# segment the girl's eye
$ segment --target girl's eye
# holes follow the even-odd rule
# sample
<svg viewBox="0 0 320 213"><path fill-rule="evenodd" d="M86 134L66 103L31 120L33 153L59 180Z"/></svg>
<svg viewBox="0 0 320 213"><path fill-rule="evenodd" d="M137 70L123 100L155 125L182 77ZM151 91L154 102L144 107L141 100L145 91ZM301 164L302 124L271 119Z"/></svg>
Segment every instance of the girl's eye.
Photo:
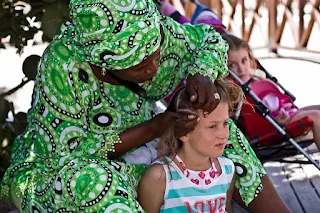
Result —
<svg viewBox="0 0 320 213"><path fill-rule="evenodd" d="M235 65L234 64L230 64L227 66L231 69L235 67Z"/></svg>
<svg viewBox="0 0 320 213"><path fill-rule="evenodd" d="M212 129L216 128L216 125L213 125L209 127Z"/></svg>
<svg viewBox="0 0 320 213"><path fill-rule="evenodd" d="M242 60L242 64L243 63L247 62L248 59L246 58Z"/></svg>
<svg viewBox="0 0 320 213"><path fill-rule="evenodd" d="M228 126L228 122L226 122L228 121L224 122L224 125L223 123L224 127Z"/></svg>

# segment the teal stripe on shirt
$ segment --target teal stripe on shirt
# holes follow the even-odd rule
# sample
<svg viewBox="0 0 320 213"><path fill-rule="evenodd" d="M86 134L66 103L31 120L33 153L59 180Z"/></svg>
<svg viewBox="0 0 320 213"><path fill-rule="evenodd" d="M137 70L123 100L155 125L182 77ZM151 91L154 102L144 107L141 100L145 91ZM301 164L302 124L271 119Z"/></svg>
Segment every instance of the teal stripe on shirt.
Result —
<svg viewBox="0 0 320 213"><path fill-rule="evenodd" d="M168 191L168 195L166 199L172 199L181 197L181 195L186 195L183 197L187 197L191 195L194 196L208 196L209 193L202 193L204 192L203 189L199 189L192 187L187 187L185 188L175 189L171 189ZM206 189L207 192L212 191L216 194L225 193L228 189L230 184L219 184L221 185L216 185Z"/></svg>
<svg viewBox="0 0 320 213"><path fill-rule="evenodd" d="M225 165L225 171L227 175L233 174L232 173L232 165Z"/></svg>
<svg viewBox="0 0 320 213"><path fill-rule="evenodd" d="M170 181L174 180L178 180L182 179L181 175L176 171L170 171L169 176L170 177Z"/></svg>

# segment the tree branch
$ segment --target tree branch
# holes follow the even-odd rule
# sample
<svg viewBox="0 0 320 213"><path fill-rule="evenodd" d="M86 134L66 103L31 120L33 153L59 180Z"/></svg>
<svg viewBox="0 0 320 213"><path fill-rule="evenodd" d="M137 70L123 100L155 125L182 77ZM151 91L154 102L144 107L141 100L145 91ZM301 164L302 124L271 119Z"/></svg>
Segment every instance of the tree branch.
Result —
<svg viewBox="0 0 320 213"><path fill-rule="evenodd" d="M1 94L0 95L0 99L4 99L3 98L10 95L14 93L21 88L30 81L31 81L30 79L24 80L26 79L22 79L21 83L14 88L13 88L10 90Z"/></svg>

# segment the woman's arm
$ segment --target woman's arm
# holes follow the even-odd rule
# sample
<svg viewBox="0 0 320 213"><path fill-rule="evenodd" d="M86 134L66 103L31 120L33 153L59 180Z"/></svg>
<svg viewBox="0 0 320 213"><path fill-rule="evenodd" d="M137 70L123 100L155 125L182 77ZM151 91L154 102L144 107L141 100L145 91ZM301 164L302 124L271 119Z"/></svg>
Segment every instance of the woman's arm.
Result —
<svg viewBox="0 0 320 213"><path fill-rule="evenodd" d="M159 213L160 209L164 202L164 197L166 186L166 174L164 169L162 165L158 164L155 164L150 167L139 182L138 191L138 200L143 209L148 213Z"/></svg>
<svg viewBox="0 0 320 213"><path fill-rule="evenodd" d="M161 136L171 124L177 120L177 114L169 112L166 112L159 114L150 120L140 124L132 127L120 133L121 143L114 144L115 152L108 152L108 158L112 159L120 156L131 150L144 144L152 140Z"/></svg>
<svg viewBox="0 0 320 213"><path fill-rule="evenodd" d="M122 116L120 112L115 112L115 118L107 120L112 124L103 126L96 117L101 111L106 112L115 110L112 106L108 106L106 102L102 103L100 88L89 64L75 61L70 64L71 59L59 57L61 55L52 54L63 45L58 41L54 41L48 47L41 62L34 90L33 99L33 106L29 113L29 123L36 126L37 130L41 128L47 130L46 134L42 134L37 137L39 144L49 141L43 147L49 147L51 155L67 155L72 152L76 152L85 155L95 155L104 158L115 158L151 140L160 136L178 117L175 113L167 112L156 116L152 119L146 122L123 131L123 126L120 126L116 116ZM66 48L67 53L71 57L72 53Z"/></svg>
<svg viewBox="0 0 320 213"><path fill-rule="evenodd" d="M232 179L232 183L231 181L229 188L227 192L226 210L229 213L233 212L232 211L231 203L233 195L234 188L235 184L235 172Z"/></svg>
<svg viewBox="0 0 320 213"><path fill-rule="evenodd" d="M108 152L108 158L112 159L120 156L131 150L144 144L152 140L161 136L167 129L167 128L171 127L174 122L175 126L174 132L177 137L180 137L188 133L193 130L197 123L197 118L193 115L184 115L171 112L168 111L163 113L159 114L150 120L136 126L134 126L120 133L121 143L114 144L115 152Z"/></svg>

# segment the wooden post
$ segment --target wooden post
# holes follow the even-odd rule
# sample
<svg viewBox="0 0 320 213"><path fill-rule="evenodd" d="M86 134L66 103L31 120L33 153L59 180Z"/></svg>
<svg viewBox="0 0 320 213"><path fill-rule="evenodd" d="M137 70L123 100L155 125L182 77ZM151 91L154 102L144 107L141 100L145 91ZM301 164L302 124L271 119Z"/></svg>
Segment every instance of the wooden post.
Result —
<svg viewBox="0 0 320 213"><path fill-rule="evenodd" d="M298 3L299 16L298 33L297 38L298 36L298 43L296 47L299 48L303 37L305 27L304 26L304 7L306 2L304 1L306 0L299 0Z"/></svg>
<svg viewBox="0 0 320 213"><path fill-rule="evenodd" d="M268 32L269 36L268 43L269 50L273 52L277 52L277 45L275 41L275 37L277 26L277 19L276 21L277 13L277 0L268 0L267 3L269 20L268 27Z"/></svg>
<svg viewBox="0 0 320 213"><path fill-rule="evenodd" d="M246 39L246 31L245 16L245 9L246 11L245 5L245 1L243 0L238 0L240 1L241 9L241 23L242 21L241 30L241 35L242 39Z"/></svg>
<svg viewBox="0 0 320 213"><path fill-rule="evenodd" d="M222 19L222 15L223 17L222 10L222 4L221 0L210 0L209 4L209 8L210 8L215 11L218 16L220 19L221 21Z"/></svg>
<svg viewBox="0 0 320 213"><path fill-rule="evenodd" d="M210 1L212 0L198 0L198 2L210 8Z"/></svg>
<svg viewBox="0 0 320 213"><path fill-rule="evenodd" d="M259 15L259 9L261 6L263 2L263 0L257 0L256 3L255 7L253 11L253 16L252 21L249 27L249 28L246 33L246 37L245 40L248 41L249 41L254 27L256 23L257 22L258 22L260 18Z"/></svg>
<svg viewBox="0 0 320 213"><path fill-rule="evenodd" d="M196 6L195 5L195 4L189 1L188 1L186 5L186 10L185 8L186 14L186 18L187 16L190 20L191 19L194 12Z"/></svg>

